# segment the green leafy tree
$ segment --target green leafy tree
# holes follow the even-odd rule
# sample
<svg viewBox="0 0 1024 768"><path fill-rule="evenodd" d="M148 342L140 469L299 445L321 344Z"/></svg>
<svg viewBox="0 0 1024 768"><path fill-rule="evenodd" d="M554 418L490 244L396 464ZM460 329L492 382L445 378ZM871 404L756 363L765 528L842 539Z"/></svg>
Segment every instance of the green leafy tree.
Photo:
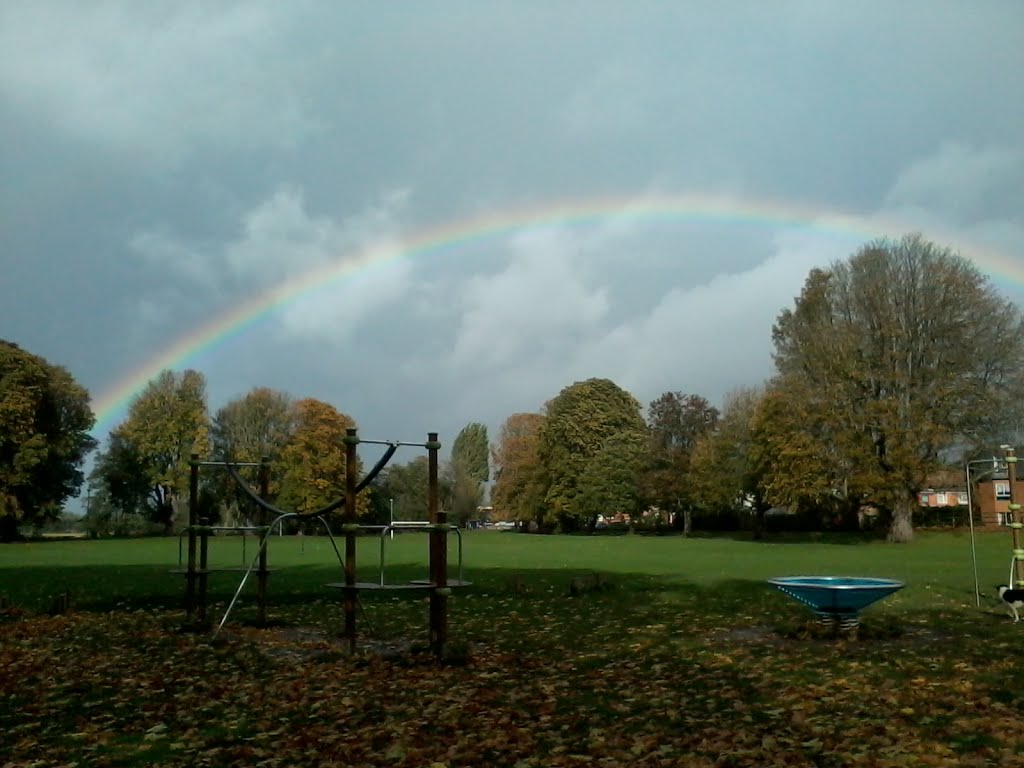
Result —
<svg viewBox="0 0 1024 768"><path fill-rule="evenodd" d="M207 459L210 452L210 428L206 402L205 377L197 371L187 370L179 374L166 369L152 380L130 406L126 420L113 431L110 445L118 444L117 450L138 457L137 469L149 489L147 510L151 519L168 530L173 526L175 518L183 517L187 508L190 455L194 452Z"/></svg>
<svg viewBox="0 0 1024 768"><path fill-rule="evenodd" d="M484 496L484 484L490 479L488 434L486 426L480 423L471 423L460 431L453 442L451 456L445 467L444 478L449 496L446 505L452 515L452 522L458 525L463 525L475 516Z"/></svg>
<svg viewBox="0 0 1024 768"><path fill-rule="evenodd" d="M495 480L491 493L491 502L496 520L514 522L543 522L546 480L538 451L540 430L545 418L541 413L516 413L508 417L502 426L498 441L492 451Z"/></svg>
<svg viewBox="0 0 1024 768"><path fill-rule="evenodd" d="M611 435L588 461L579 479L573 506L574 516L584 521L591 531L596 527L600 515L611 516L617 513L624 513L634 518L642 511L643 503L640 479L648 449L645 433L635 430L625 430Z"/></svg>
<svg viewBox="0 0 1024 768"><path fill-rule="evenodd" d="M344 441L347 430L356 426L354 420L331 405L315 399L303 399L295 402L293 410L294 430L288 443L281 452L280 463L282 472L278 506L289 511L308 512L318 509L345 495L346 453ZM365 494L360 494L357 503L357 515L363 515L369 509Z"/></svg>
<svg viewBox="0 0 1024 768"><path fill-rule="evenodd" d="M577 530L588 522L575 505L579 479L593 457L598 454L608 439L625 432L646 435L646 425L642 417L640 403L630 394L608 379L592 378L566 387L545 406L546 417L539 431L538 453L547 480L545 502L547 508L545 524L555 523L564 530Z"/></svg>
<svg viewBox="0 0 1024 768"><path fill-rule="evenodd" d="M912 517L920 490L931 473L941 467L941 453L991 431L994 421L1019 405L1024 371L1024 321L1018 308L1002 296L969 261L914 234L896 241L881 240L870 243L844 262L835 263L827 270L812 270L794 307L781 313L773 330L776 366L784 380L796 380L817 436L836 445L853 470L852 483L866 494L865 501L891 515L890 540L905 543L913 538Z"/></svg>
<svg viewBox="0 0 1024 768"><path fill-rule="evenodd" d="M650 502L669 512L677 523L681 521L684 535L689 535L692 529L692 516L695 503L691 489L690 464L693 451L698 441L716 427L720 412L701 396L669 391L650 403L648 410L648 424L650 432L650 445L644 477L645 494Z"/></svg>
<svg viewBox="0 0 1024 768"><path fill-rule="evenodd" d="M81 467L87 455L97 443L88 433L95 423L87 391L76 382L68 371L22 349L14 343L0 340L0 542L18 538L21 525L40 525L59 516L65 501L78 493L84 478Z"/></svg>
<svg viewBox="0 0 1024 768"><path fill-rule="evenodd" d="M459 432L452 444L451 457L452 464L457 464L464 473L470 478L481 484L488 482L490 478L488 433L486 426L480 423L470 423Z"/></svg>
<svg viewBox="0 0 1024 768"><path fill-rule="evenodd" d="M127 520L134 516L155 517L154 513L163 498L143 470L145 462L130 442L120 433L116 431L109 436L107 449L98 455L90 480L92 496L90 503L97 511L106 513L105 517L97 517L97 521L106 519L108 529L119 533L125 530Z"/></svg>
<svg viewBox="0 0 1024 768"><path fill-rule="evenodd" d="M292 398L286 393L259 386L242 397L232 400L217 411L212 421L212 438L214 455L217 459L241 462L258 462L265 458L269 459L269 495L273 500L280 489L282 477L281 454L291 439L295 428L295 412ZM221 501L228 515L233 517L239 512L253 506L227 472L208 473L209 486ZM258 470L254 468L242 468L239 473L254 487L258 482Z"/></svg>
<svg viewBox="0 0 1024 768"><path fill-rule="evenodd" d="M366 511L362 519L363 523L369 525L386 525L390 522L393 502L388 486L388 479L389 469L385 467L371 482L363 494L366 499Z"/></svg>
<svg viewBox="0 0 1024 768"><path fill-rule="evenodd" d="M251 462L260 461L264 456L274 460L278 458L293 434L295 417L292 398L286 393L259 386L243 396L231 401L217 411L212 424L212 437L214 454L218 459Z"/></svg>
<svg viewBox="0 0 1024 768"><path fill-rule="evenodd" d="M387 469L381 482L382 491L387 494L389 502L389 512L393 503L394 519L398 521L424 521L428 519L428 494L429 472L428 457L418 456L405 464L393 464Z"/></svg>
<svg viewBox="0 0 1024 768"><path fill-rule="evenodd" d="M450 522L460 526L465 526L468 521L477 515L477 511L483 500L483 486L477 478L471 475L467 468L462 463L452 460L447 463L441 478L441 492L443 496L443 503L450 515Z"/></svg>
<svg viewBox="0 0 1024 768"><path fill-rule="evenodd" d="M754 444L753 439L755 419L763 392L758 388L741 388L727 395L718 427L697 440L691 459L691 471L692 491L697 504L709 512L739 512L753 517L755 538L762 538L764 529L764 516L770 506L764 491L760 468L754 459Z"/></svg>

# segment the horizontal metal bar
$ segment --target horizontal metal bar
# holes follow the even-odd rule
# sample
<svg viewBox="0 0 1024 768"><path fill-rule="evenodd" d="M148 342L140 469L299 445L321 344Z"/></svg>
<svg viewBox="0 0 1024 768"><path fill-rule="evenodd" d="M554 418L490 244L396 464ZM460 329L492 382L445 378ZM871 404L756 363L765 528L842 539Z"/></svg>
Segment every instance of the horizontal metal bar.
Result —
<svg viewBox="0 0 1024 768"><path fill-rule="evenodd" d="M410 447L425 447L426 443L416 442L410 442L390 440L376 440L359 438L360 443L391 446L392 445Z"/></svg>
<svg viewBox="0 0 1024 768"><path fill-rule="evenodd" d="M196 466L217 467L225 467L229 466L242 467L258 467L262 466L262 462L234 462L212 461L198 461L191 463Z"/></svg>

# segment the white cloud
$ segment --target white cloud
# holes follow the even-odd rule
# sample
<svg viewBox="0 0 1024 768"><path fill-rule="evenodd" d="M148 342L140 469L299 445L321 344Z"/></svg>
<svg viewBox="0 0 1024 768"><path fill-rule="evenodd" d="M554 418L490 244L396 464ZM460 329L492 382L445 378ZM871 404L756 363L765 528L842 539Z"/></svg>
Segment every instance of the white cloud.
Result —
<svg viewBox="0 0 1024 768"><path fill-rule="evenodd" d="M277 315L277 333L289 340L345 342L363 320L391 301L401 298L411 289L411 268L407 260L386 258L387 254L403 251L400 218L411 192L401 187L383 193L376 202L342 220L309 212L302 189L284 185L241 217L236 239L217 245L193 245L157 231L138 232L129 243L131 250L168 274L226 303L243 304L267 293L285 281L320 274L323 280L289 301ZM149 294L146 316L155 318L161 295L167 303L180 300L181 288L169 279L164 289ZM385 258L371 258L369 254L379 254Z"/></svg>
<svg viewBox="0 0 1024 768"><path fill-rule="evenodd" d="M222 258L236 280L264 291L284 280L319 272L324 281L287 303L280 315L280 333L287 339L340 344L347 341L364 320L406 294L411 288L411 265L404 259L379 259L371 264L366 255L371 252L380 254L399 253L403 250L400 217L411 192L401 187L384 193L375 203L344 219L310 215L300 189L284 186L245 216L240 237L225 247Z"/></svg>
<svg viewBox="0 0 1024 768"><path fill-rule="evenodd" d="M614 359L619 383L647 400L668 389L683 389L717 399L735 386L759 383L772 373L770 336L772 324L781 310L791 305L812 266L823 266L843 255L841 246L828 237L790 234L777 237L778 250L771 258L745 271L719 274L701 285L672 287L650 310L610 329L604 336L579 349L578 361L595 370Z"/></svg>
<svg viewBox="0 0 1024 768"><path fill-rule="evenodd" d="M772 374L770 330L780 310L791 305L812 266L822 266L848 255L849 243L824 233L786 232L775 235L776 250L771 257L743 270L729 271L727 265L710 278L696 278L683 257L677 257L678 270L664 282L665 272L648 270L644 250L643 227L635 221L626 228L616 219L581 233L553 227L512 239L506 266L494 274L467 276L454 290L460 298L457 326L451 329L449 353L441 358L443 375L461 388L460 408L485 412L502 402L505 412L536 409L570 382L597 375L610 378L646 401L669 389L684 389L718 400L735 386L759 383ZM645 305L615 299L614 280L629 280L645 284L649 299ZM611 263L616 243L626 235L630 248L618 250L618 264ZM423 369L423 359L406 366L407 374ZM596 261L586 256L593 251L602 254ZM685 250L685 237L678 247Z"/></svg>
<svg viewBox="0 0 1024 768"><path fill-rule="evenodd" d="M240 236L224 248L223 259L233 275L244 283L271 284L319 265L337 255L335 249L343 245L341 228L330 218L312 216L307 212L303 192L295 187L282 187L243 216Z"/></svg>
<svg viewBox="0 0 1024 768"><path fill-rule="evenodd" d="M299 73L277 51L296 11L294 3L55 3L8 0L0 18L0 93L23 108L34 109L49 117L54 128L156 165L174 164L189 149L207 142L222 150L258 146L289 147L317 129L317 124L294 85ZM267 59L275 59L275 67L266 67Z"/></svg>
<svg viewBox="0 0 1024 768"><path fill-rule="evenodd" d="M564 346L573 343L596 325L608 311L607 295L603 289L589 286L574 262L575 242L568 232L551 229L519 235L511 240L508 265L495 275L470 276L460 287L461 319L455 332L449 364L462 369L499 369L527 358L535 359L561 353Z"/></svg>
<svg viewBox="0 0 1024 768"><path fill-rule="evenodd" d="M1002 208L1008 194L1014 203L1020 203L1024 198L1021 191L1020 181L1024 167L1024 155L1019 148L991 146L977 147L958 142L944 142L937 151L912 163L900 172L886 196L884 207L897 210L925 210L935 216L963 224L969 224L984 216L986 210Z"/></svg>
<svg viewBox="0 0 1024 768"><path fill-rule="evenodd" d="M974 145L958 142L945 142L934 152L911 163L899 173L887 194L878 216L903 223L905 231L919 231L926 237L973 260L1014 300L1024 300L1024 283L1020 280L1022 259L1016 255L1024 252L1024 220L1020 213L1024 206L1024 186L1020 182L1024 169L1024 148L998 145Z"/></svg>
<svg viewBox="0 0 1024 768"><path fill-rule="evenodd" d="M656 92L654 73L645 70L635 61L617 59L604 64L590 80L578 87L568 100L562 116L563 123L570 134L578 136L624 136L647 132L659 118L659 111L664 113L663 95Z"/></svg>
<svg viewBox="0 0 1024 768"><path fill-rule="evenodd" d="M128 246L131 251L159 269L181 274L189 278L192 282L207 286L213 286L217 279L214 267L200 249L193 248L170 237L165 233L153 230L140 232L131 238Z"/></svg>
<svg viewBox="0 0 1024 768"><path fill-rule="evenodd" d="M240 392L262 383L335 398L363 421L426 423L450 434L471 418L497 423L514 410L537 408L576 378L607 375L646 399L672 387L712 397L770 374L770 322L796 296L810 266L848 256L867 236L917 230L969 253L972 242L1000 250L1010 276L1024 247L1020 87L1020 3L965 4L930 0L866 8L792 2L721 11L655 2L587 4L587 14L559 4L442 3L395 8L354 2L3 0L0 17L0 204L0 260L12 262L0 281L0 324L9 336L74 364L97 391L233 306L257 300L296 275L355 273L323 284L260 322L259 332L225 339L205 361L221 378L210 390ZM360 260L371 247L401 253L419 231L453 231L470 216L484 220L520 205L550 206L555 218L573 200L658 197L738 194L734 216L716 221L632 216L579 220L509 239L490 235L369 267ZM864 216L827 215L805 234L782 234L746 212L788 210L789 201L804 201L806 210L862 211Z"/></svg>

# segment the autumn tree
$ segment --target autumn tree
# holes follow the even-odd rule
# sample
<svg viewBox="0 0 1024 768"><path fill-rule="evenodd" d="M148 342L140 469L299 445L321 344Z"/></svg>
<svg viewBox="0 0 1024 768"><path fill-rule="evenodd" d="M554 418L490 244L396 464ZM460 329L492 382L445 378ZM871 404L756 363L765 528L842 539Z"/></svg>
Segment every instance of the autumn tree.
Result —
<svg viewBox="0 0 1024 768"><path fill-rule="evenodd" d="M648 425L650 432L649 452L644 476L645 494L650 502L669 512L676 522L681 518L684 535L689 535L692 529L692 515L695 503L691 489L690 464L693 451L698 441L714 429L718 422L719 411L700 395L688 395L678 391L668 391L650 403L648 410Z"/></svg>
<svg viewBox="0 0 1024 768"><path fill-rule="evenodd" d="M858 513L866 495L856 486L857 474L840 442L829 433L826 425L819 423L814 409L808 407L809 397L790 380L788 384L780 381L773 382L759 402L753 418L751 462L757 471L761 488L768 504L777 507L785 507L798 514L817 513L820 519L838 520L843 527L854 528L858 526Z"/></svg>
<svg viewBox="0 0 1024 768"><path fill-rule="evenodd" d="M334 406L315 399L308 398L296 401L292 408L293 431L287 445L282 449L279 462L281 469L281 487L275 504L285 510L303 513L319 509L344 496L346 477L346 451L344 441L348 429L356 426L352 417L337 410ZM360 494L357 498L356 514L361 517L369 511L367 494ZM361 480L361 460L356 469ZM335 516L340 515L343 510L339 509Z"/></svg>
<svg viewBox="0 0 1024 768"><path fill-rule="evenodd" d="M690 475L695 503L709 512L737 511L753 516L755 538L762 538L764 529L764 516L770 506L764 491L759 465L754 460L754 423L763 391L759 388L739 388L727 396L716 428L698 439L693 450Z"/></svg>
<svg viewBox="0 0 1024 768"><path fill-rule="evenodd" d="M927 476L941 466L940 454L987 431L1000 413L1019 402L1024 362L1024 321L1018 308L1002 296L969 261L914 234L898 240L879 240L868 244L847 260L810 273L794 307L781 313L773 329L776 365L783 380L795 380L811 416L809 425L821 437L839 445L867 502L891 515L890 540L905 543L913 538L912 514Z"/></svg>
<svg viewBox="0 0 1024 768"><path fill-rule="evenodd" d="M491 491L491 502L496 520L523 522L542 521L546 488L543 468L538 453L540 429L545 417L539 413L516 413L508 417L502 425L498 441L493 447L492 453L495 481Z"/></svg>
<svg viewBox="0 0 1024 768"><path fill-rule="evenodd" d="M189 462L192 452L208 458L210 452L209 425L204 376L197 371L187 370L180 374L166 369L147 384L146 388L131 403L126 420L111 433L111 446L136 457L138 463L136 468L148 488L146 512L153 521L170 529L176 516L183 514L188 495Z"/></svg>
<svg viewBox="0 0 1024 768"><path fill-rule="evenodd" d="M81 467L87 455L97 444L88 433L95 423L87 391L77 383L68 371L22 349L14 343L0 340L0 542L18 538L20 525L36 525L59 517L65 500L78 493L84 478Z"/></svg>
<svg viewBox="0 0 1024 768"><path fill-rule="evenodd" d="M642 417L640 403L630 394L608 379L593 378L567 386L545 406L545 419L538 434L538 455L542 464L546 481L545 506L545 523L555 523L565 530L577 530L588 521L575 505L579 480L588 464L610 438L624 432L646 435L646 425Z"/></svg>

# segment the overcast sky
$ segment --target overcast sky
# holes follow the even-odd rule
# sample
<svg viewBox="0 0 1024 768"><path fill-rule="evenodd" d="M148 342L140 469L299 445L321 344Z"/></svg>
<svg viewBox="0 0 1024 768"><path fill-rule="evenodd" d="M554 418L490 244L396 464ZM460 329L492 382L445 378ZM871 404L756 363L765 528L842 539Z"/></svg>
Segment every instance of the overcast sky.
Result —
<svg viewBox="0 0 1024 768"><path fill-rule="evenodd" d="M355 417L366 437L418 439L435 429L448 444L466 422L483 421L493 437L508 414L536 409L576 379L608 376L646 403L668 389L700 394L717 403L735 386L758 384L771 374L770 324L797 294L810 268L846 257L873 235L906 228L1005 266L994 281L1012 298L1024 301L1024 5L1006 1L754 2L345 2L335 1L101 2L3 0L0 14L0 336L71 370L100 402L130 374L221 314L307 271L353 259L384 243L399 251L428 231L522 210L546 211L603 197L642 208L648 198L716 198L724 216L605 216L519 227L386 262L303 297L186 362L207 374L211 411L258 385L325 400ZM772 224L772 212L805 212Z"/></svg>

